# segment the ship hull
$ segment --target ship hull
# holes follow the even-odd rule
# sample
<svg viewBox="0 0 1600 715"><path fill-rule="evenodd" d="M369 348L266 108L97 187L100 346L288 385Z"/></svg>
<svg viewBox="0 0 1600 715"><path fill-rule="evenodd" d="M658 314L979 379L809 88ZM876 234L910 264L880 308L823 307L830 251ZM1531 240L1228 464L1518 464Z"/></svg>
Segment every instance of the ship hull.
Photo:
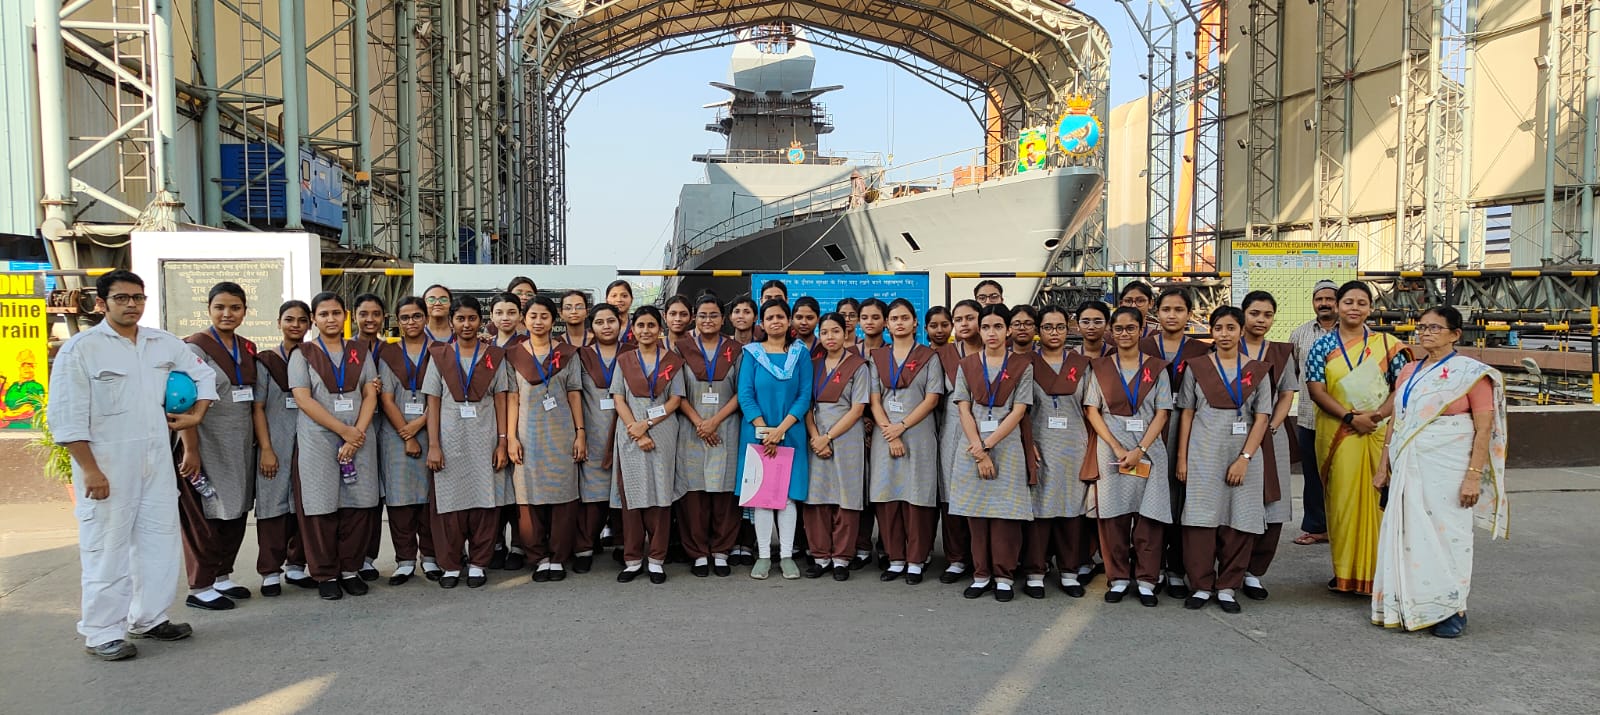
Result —
<svg viewBox="0 0 1600 715"><path fill-rule="evenodd" d="M1044 270L1052 255L1092 212L1102 195L1103 175L1095 168L1069 167L889 199L829 215L775 227L708 247L671 268L761 271L928 271L935 301L942 300L943 273L956 271L1035 272ZM748 278L688 276L669 282L667 289L693 297L710 289L725 301L751 290ZM1030 300L1041 282L1036 278L1010 278L1000 280L1011 303ZM954 288L957 300L971 287L958 284Z"/></svg>

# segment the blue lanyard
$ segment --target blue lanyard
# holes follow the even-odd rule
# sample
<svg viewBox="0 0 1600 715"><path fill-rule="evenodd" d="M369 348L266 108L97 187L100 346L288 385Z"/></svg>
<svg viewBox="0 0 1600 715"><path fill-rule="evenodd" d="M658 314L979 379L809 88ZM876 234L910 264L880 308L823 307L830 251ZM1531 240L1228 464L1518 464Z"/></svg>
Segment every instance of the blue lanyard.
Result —
<svg viewBox="0 0 1600 715"><path fill-rule="evenodd" d="M899 388L899 379L904 369L905 363L909 361L911 351L908 351L906 360L897 365L893 354L894 350L893 345L889 345L890 351L888 355L890 364L889 368L889 388L892 394L896 392Z"/></svg>
<svg viewBox="0 0 1600 715"><path fill-rule="evenodd" d="M341 359L337 362L333 361L331 354L326 347L325 342L319 337L317 342L327 357L333 368L336 385L333 390L341 395L345 394L344 385L344 378L347 366L346 358L344 351L345 344L343 338L340 338L340 345Z"/></svg>
<svg viewBox="0 0 1600 715"><path fill-rule="evenodd" d="M814 382L814 399L820 401L823 390L828 383L833 380L835 376L843 365L845 361L842 354L840 362L819 381ZM826 365L826 356L817 365L814 374L821 376Z"/></svg>
<svg viewBox="0 0 1600 715"><path fill-rule="evenodd" d="M706 381L711 382L715 380L715 370L717 358L721 351L724 340L719 334L716 346L709 357L707 356L703 346L703 342L698 339L696 341L696 345L702 356L703 363L706 367Z"/></svg>
<svg viewBox="0 0 1600 715"><path fill-rule="evenodd" d="M1171 378L1176 382L1180 370L1179 361L1182 357L1184 348L1187 341L1187 332L1180 337L1180 343L1178 347L1175 351L1174 356L1169 362L1168 371ZM1166 352L1164 348L1164 336L1158 334L1155 341L1159 351L1163 360L1168 360Z"/></svg>
<svg viewBox="0 0 1600 715"><path fill-rule="evenodd" d="M1128 380L1123 375L1120 356L1115 360L1118 376L1130 405L1130 410L1133 414L1137 414L1139 410L1139 371L1143 364L1142 360L1137 363L1135 369L1133 387L1130 388Z"/></svg>
<svg viewBox="0 0 1600 715"><path fill-rule="evenodd" d="M387 342L380 336L375 336L372 338L373 344L370 357L371 360L375 365L378 359L380 347Z"/></svg>
<svg viewBox="0 0 1600 715"><path fill-rule="evenodd" d="M235 374L233 384L236 388L242 384L242 370L240 365L239 344L239 338L235 334L233 345L230 351L230 355L233 361ZM209 329L213 337L221 345L222 341L214 326Z"/></svg>
<svg viewBox="0 0 1600 715"><path fill-rule="evenodd" d="M455 360L455 365L462 381L462 392L464 400L469 392L472 381L477 365L477 361L482 345L480 340L475 345L471 361L468 368L463 372L460 362L461 353L459 344L454 344Z"/></svg>
<svg viewBox="0 0 1600 715"><path fill-rule="evenodd" d="M548 393L549 382L546 370L543 365L543 361L532 349L531 343L529 343L529 351L530 355L533 359L534 365L542 383L547 387ZM552 356L555 351L555 347L553 343L545 357L547 359Z"/></svg>
<svg viewBox="0 0 1600 715"><path fill-rule="evenodd" d="M1050 366L1051 370L1058 374L1065 365L1065 360L1063 355L1063 359L1059 365L1051 365L1047 359L1046 364ZM1059 410L1059 401L1058 396L1052 394L1051 396L1053 409Z"/></svg>
<svg viewBox="0 0 1600 715"><path fill-rule="evenodd" d="M406 365L406 377L409 390L414 394L417 390L417 373L420 372L420 367L427 350L426 343L420 352L416 363L411 360L409 352L402 343L400 346Z"/></svg>
<svg viewBox="0 0 1600 715"><path fill-rule="evenodd" d="M1409 397L1414 387L1425 374L1442 365L1458 353L1453 350L1450 354L1443 358L1438 362L1424 370L1424 366L1426 362L1426 357L1421 361L1406 382L1402 394L1402 408L1409 408Z"/></svg>
<svg viewBox="0 0 1600 715"><path fill-rule="evenodd" d="M1244 402L1244 393L1242 381L1243 376L1242 367L1242 354L1236 355L1236 372L1233 382L1229 382L1219 355L1213 352L1213 358L1226 391L1236 408L1236 414L1242 416L1242 406ZM1237 386L1237 395L1234 391Z"/></svg>
<svg viewBox="0 0 1600 715"><path fill-rule="evenodd" d="M661 364L661 357L662 351L658 344L655 350L655 356L654 365L652 369L648 374L649 396L651 400L655 399L656 393L656 387ZM642 350L636 350L636 356L642 373L644 370L644 362L642 356Z"/></svg>
<svg viewBox="0 0 1600 715"><path fill-rule="evenodd" d="M1364 327L1363 330L1363 348L1354 366L1350 362L1347 351L1342 338L1336 338L1339 345L1342 356L1347 365L1347 369L1352 370L1363 363L1368 351L1367 346L1370 335L1370 331ZM1335 331L1338 331L1336 326Z"/></svg>
<svg viewBox="0 0 1600 715"><path fill-rule="evenodd" d="M1265 362L1265 353L1270 343L1270 341L1264 339L1259 350L1257 356L1253 359ZM1248 345L1241 338L1241 352L1248 356Z"/></svg>
<svg viewBox="0 0 1600 715"><path fill-rule="evenodd" d="M1001 374L991 381L987 355L982 356L981 361L983 368L984 378L986 386L986 405L988 412L988 418L992 419L993 409L996 399L998 391L998 383L1005 375L1004 365L1009 356L1008 350L1008 357L1002 359L1002 369Z"/></svg>
<svg viewBox="0 0 1600 715"><path fill-rule="evenodd" d="M454 333L450 333L448 340L441 340L434 336L428 328L424 326L424 333L428 338L430 342L447 342L454 343L456 339Z"/></svg>
<svg viewBox="0 0 1600 715"><path fill-rule="evenodd" d="M601 366L604 379L606 384L599 387L608 389L612 381L616 365L620 355L614 356L608 365L601 353L598 343L593 346L594 351Z"/></svg>

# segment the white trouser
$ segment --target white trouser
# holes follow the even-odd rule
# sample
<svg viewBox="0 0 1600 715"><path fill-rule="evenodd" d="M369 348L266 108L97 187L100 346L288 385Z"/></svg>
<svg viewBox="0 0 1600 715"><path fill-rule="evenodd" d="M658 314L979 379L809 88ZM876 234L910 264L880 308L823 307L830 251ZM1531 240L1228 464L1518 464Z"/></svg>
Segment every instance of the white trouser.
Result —
<svg viewBox="0 0 1600 715"><path fill-rule="evenodd" d="M81 472L75 469L75 487L78 501L73 513L80 523L80 553L82 568L82 611L78 629L90 647L125 638L125 631L142 632L167 620L167 611L177 595L182 561L176 482L171 453L165 441L127 442L93 445L96 457L110 484L110 496L102 500L86 499Z"/></svg>
<svg viewBox="0 0 1600 715"><path fill-rule="evenodd" d="M758 556L762 558L771 558L771 543L775 515L777 523L781 558L791 558L794 550L795 532L798 513L794 500L787 500L784 509L780 510L757 508L753 509L754 523Z"/></svg>

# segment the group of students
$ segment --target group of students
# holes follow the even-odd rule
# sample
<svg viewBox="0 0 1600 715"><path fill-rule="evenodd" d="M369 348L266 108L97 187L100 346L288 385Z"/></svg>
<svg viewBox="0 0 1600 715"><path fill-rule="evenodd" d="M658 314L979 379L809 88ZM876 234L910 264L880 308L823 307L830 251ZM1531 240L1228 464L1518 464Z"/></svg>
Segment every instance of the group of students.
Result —
<svg viewBox="0 0 1600 715"><path fill-rule="evenodd" d="M445 588L483 586L490 568L532 569L536 583L590 571L607 531L622 535L620 581L665 582L669 548L679 544L695 576L726 576L746 564L753 578L848 577L878 557L882 580L921 583L938 532L947 564L940 583L970 581L963 595L1010 601L1016 588L1042 599L1052 570L1061 590L1074 599L1103 567L1111 603L1130 595L1153 607L1162 589L1196 610L1215 600L1227 613L1241 610L1236 594L1266 599L1262 582L1290 513L1288 415L1300 380L1291 345L1267 341L1277 302L1262 291L1210 313L1208 342L1189 337L1192 302L1185 292L1129 283L1115 309L1097 300L1065 307L1004 306L996 283L985 282L970 299L918 315L910 300L843 299L828 313L808 295L792 301L778 280L727 304L710 295L635 308L630 285L617 280L596 307L578 290L552 301L522 277L486 304L436 285L393 306L399 340L382 337L390 308L378 296L322 294L277 308L282 344L262 349L235 333L250 307L240 286L221 282L207 297L213 326L185 339L214 372L219 399L197 427L181 432L176 452L191 607L227 610L251 591L230 579L250 508L256 511L262 596L279 596L284 581L334 599L367 593L382 538L382 508L397 563L390 585L421 575ZM786 503L782 509L741 509L741 476L751 445L771 456L781 446L795 450Z"/></svg>

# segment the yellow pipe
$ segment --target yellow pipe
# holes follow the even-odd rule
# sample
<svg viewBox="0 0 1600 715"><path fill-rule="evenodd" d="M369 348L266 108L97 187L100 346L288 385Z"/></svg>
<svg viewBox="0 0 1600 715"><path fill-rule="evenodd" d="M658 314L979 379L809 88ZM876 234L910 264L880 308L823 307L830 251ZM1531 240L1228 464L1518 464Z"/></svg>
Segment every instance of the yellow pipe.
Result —
<svg viewBox="0 0 1600 715"><path fill-rule="evenodd" d="M742 277L745 275L744 271L729 269L714 269L712 272L713 277L735 277L733 278Z"/></svg>

